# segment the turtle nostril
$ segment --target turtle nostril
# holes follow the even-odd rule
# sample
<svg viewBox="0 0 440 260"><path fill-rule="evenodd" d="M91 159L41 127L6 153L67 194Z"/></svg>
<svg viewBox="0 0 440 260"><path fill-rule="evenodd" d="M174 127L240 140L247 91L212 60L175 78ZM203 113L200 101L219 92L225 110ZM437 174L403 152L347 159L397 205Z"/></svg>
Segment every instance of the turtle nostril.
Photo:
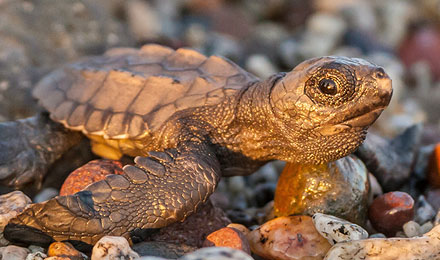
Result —
<svg viewBox="0 0 440 260"><path fill-rule="evenodd" d="M374 73L374 75L377 79L381 79L386 78L388 77L383 68L377 68Z"/></svg>

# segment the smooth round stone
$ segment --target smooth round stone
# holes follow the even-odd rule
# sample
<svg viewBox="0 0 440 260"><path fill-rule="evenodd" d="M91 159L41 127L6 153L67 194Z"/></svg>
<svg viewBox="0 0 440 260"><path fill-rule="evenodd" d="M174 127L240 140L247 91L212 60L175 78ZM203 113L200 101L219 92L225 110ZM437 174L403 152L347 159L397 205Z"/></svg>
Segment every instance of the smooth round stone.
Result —
<svg viewBox="0 0 440 260"><path fill-rule="evenodd" d="M54 256L66 257L75 258L81 258L83 257L82 253L75 249L72 244L71 244L67 242L54 242L49 246L48 251L47 253L49 257Z"/></svg>
<svg viewBox="0 0 440 260"><path fill-rule="evenodd" d="M181 260L253 260L253 258L247 254L242 251L231 248L225 247L207 247L195 251L184 256L178 259Z"/></svg>
<svg viewBox="0 0 440 260"><path fill-rule="evenodd" d="M234 228L226 227L209 234L206 238L203 244L204 247L209 247L213 246L222 247L228 247L244 251L250 255L250 248L249 243L245 235L240 231Z"/></svg>
<svg viewBox="0 0 440 260"><path fill-rule="evenodd" d="M107 175L112 174L123 174L122 166L121 162L112 160L107 160L102 159L91 161L77 169L71 173L69 175L64 182L60 190L60 196L71 195L75 193L80 191L89 185L96 182L103 180Z"/></svg>
<svg viewBox="0 0 440 260"><path fill-rule="evenodd" d="M91 258L94 260L102 260L123 259L130 260L139 258L140 256L134 251L130 247L128 241L124 237L110 236L104 236L97 242L93 248Z"/></svg>
<svg viewBox="0 0 440 260"><path fill-rule="evenodd" d="M402 226L407 222L413 219L414 215L414 201L412 197L408 194L404 192L400 192L396 191L387 193L375 199L369 208L369 218L371 223L376 230L388 236L394 236L397 231L402 230Z"/></svg>
<svg viewBox="0 0 440 260"><path fill-rule="evenodd" d="M339 217L354 223L364 225L366 218L368 194L368 173L365 166L359 159L354 156L348 156L327 164L317 165L287 164L280 176L275 193L274 208L276 216L301 215L312 215L315 213L323 213Z"/></svg>
<svg viewBox="0 0 440 260"><path fill-rule="evenodd" d="M330 244L334 245L335 243L355 240L359 240L368 238L368 232L358 225L352 223L342 219L329 215L319 213L315 213L312 218L314 223L315 227L320 234L328 240Z"/></svg>
<svg viewBox="0 0 440 260"><path fill-rule="evenodd" d="M13 245L11 245L4 247L0 247L0 259L15 260L25 260L29 252L30 251L26 248L21 247Z"/></svg>
<svg viewBox="0 0 440 260"><path fill-rule="evenodd" d="M420 233L423 234L427 233L427 232L431 231L434 226L432 222L430 221L427 222L420 226Z"/></svg>
<svg viewBox="0 0 440 260"><path fill-rule="evenodd" d="M409 237L415 237L421 235L421 228L420 226L417 222L413 221L409 221L403 225L403 230L406 236Z"/></svg>
<svg viewBox="0 0 440 260"><path fill-rule="evenodd" d="M322 259L331 246L329 242L323 237L319 233L314 226L311 217L307 216L289 216L287 217L280 217L267 222L249 233L248 237L252 252L261 257L268 260L315 260Z"/></svg>
<svg viewBox="0 0 440 260"><path fill-rule="evenodd" d="M10 219L14 217L24 210L26 206L32 202L30 198L26 196L23 192L19 191L14 191L0 196L0 246L4 246L10 244L3 236L3 231L5 226L6 226Z"/></svg>

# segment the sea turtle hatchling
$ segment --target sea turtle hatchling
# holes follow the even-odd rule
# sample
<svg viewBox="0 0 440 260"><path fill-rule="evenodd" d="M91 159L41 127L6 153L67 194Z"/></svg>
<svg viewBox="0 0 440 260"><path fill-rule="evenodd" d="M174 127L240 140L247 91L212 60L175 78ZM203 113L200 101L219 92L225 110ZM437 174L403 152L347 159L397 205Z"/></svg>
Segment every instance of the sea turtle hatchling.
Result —
<svg viewBox="0 0 440 260"><path fill-rule="evenodd" d="M221 176L248 175L268 161L276 159L293 162L318 164L338 159L354 151L365 138L366 131L388 104L392 94L391 80L382 68L361 59L340 57L322 57L304 61L288 73L279 73L263 81L245 71L229 60L216 56L207 57L191 49L175 50L157 45L147 45L139 49L124 48L110 50L102 56L88 58L58 69L40 81L34 89L34 95L49 113L51 120L43 116L3 124L0 128L0 137L8 142L0 142L0 173L16 177L11 182L18 185L33 179L41 179L49 164L80 139L81 132L92 140L93 152L106 158L119 158L123 153L135 157L135 165L124 166L124 175L112 175L73 195L57 197L42 203L33 204L9 223L4 230L6 239L16 242L46 244L54 240L77 240L93 244L104 235L121 235L127 237L134 231L163 227L173 222L183 220L203 203L214 190Z"/></svg>

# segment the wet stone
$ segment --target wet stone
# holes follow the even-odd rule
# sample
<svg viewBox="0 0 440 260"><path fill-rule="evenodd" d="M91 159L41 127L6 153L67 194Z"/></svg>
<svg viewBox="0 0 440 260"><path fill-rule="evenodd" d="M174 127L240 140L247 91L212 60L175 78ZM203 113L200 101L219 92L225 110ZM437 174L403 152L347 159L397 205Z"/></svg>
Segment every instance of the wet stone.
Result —
<svg viewBox="0 0 440 260"><path fill-rule="evenodd" d="M206 247L208 248L203 248L188 254L178 259L181 260L253 260L253 258L247 254L242 251L231 248L225 247Z"/></svg>
<svg viewBox="0 0 440 260"><path fill-rule="evenodd" d="M31 199L24 194L23 192L19 191L14 191L0 196L0 233L1 231L0 240L0 245L7 245L10 243L3 236L3 232L4 228L7 224L11 218L15 217L19 213L24 210L27 205L31 203Z"/></svg>
<svg viewBox="0 0 440 260"><path fill-rule="evenodd" d="M278 183L275 193L274 206L276 216L285 216L295 214L301 214L312 215L318 212L336 216L361 225L365 222L366 217L368 193L368 173L363 163L359 159L354 156L348 156L333 162L320 165L311 165L287 164L280 177Z"/></svg>
<svg viewBox="0 0 440 260"><path fill-rule="evenodd" d="M82 190L90 184L97 182L104 179L107 175L112 174L123 174L122 163L118 161L110 160L93 160L72 172L66 179L60 190L60 196L66 195L70 195Z"/></svg>
<svg viewBox="0 0 440 260"><path fill-rule="evenodd" d="M222 247L228 247L244 251L250 255L250 248L249 243L244 233L243 233L237 229L229 227L225 227L214 232L208 235L205 240L203 244L204 247L209 247L213 246Z"/></svg>
<svg viewBox="0 0 440 260"><path fill-rule="evenodd" d="M342 219L329 215L319 213L315 213L312 218L314 223L315 227L320 234L327 239L330 244L334 245L335 243L355 240L359 240L368 238L368 234L366 230L359 226Z"/></svg>
<svg viewBox="0 0 440 260"><path fill-rule="evenodd" d="M392 260L397 259L402 260L425 259L438 259L438 254L440 246L440 226L437 226L422 237L406 238L379 238L369 239L339 243L333 246L327 254L324 260L343 260L347 259L354 260L377 259L384 260Z"/></svg>
<svg viewBox="0 0 440 260"><path fill-rule="evenodd" d="M117 259L117 258L130 260L139 258L139 256L136 252L131 249L126 239L122 237L110 236L104 236L97 242L93 248L91 258L95 260L106 260Z"/></svg>
<svg viewBox="0 0 440 260"><path fill-rule="evenodd" d="M30 251L26 248L21 247L13 245L11 245L4 247L0 247L0 259L17 260L25 260L29 252Z"/></svg>
<svg viewBox="0 0 440 260"><path fill-rule="evenodd" d="M290 216L288 217L280 217L267 222L249 233L247 237L251 246L251 251L255 254L265 259L272 260L284 260L301 259L306 260L322 259L331 246L329 242L323 237L319 233L314 226L311 217L307 216Z"/></svg>
<svg viewBox="0 0 440 260"><path fill-rule="evenodd" d="M378 231L388 236L392 236L398 231L402 229L403 224L413 219L414 215L414 201L412 197L406 193L402 192L389 192L375 199L369 208L369 219L374 228Z"/></svg>
<svg viewBox="0 0 440 260"><path fill-rule="evenodd" d="M84 257L81 252L80 252L73 247L73 245L67 242L54 242L49 246L48 251L47 253L49 257L54 256L73 258L84 259Z"/></svg>

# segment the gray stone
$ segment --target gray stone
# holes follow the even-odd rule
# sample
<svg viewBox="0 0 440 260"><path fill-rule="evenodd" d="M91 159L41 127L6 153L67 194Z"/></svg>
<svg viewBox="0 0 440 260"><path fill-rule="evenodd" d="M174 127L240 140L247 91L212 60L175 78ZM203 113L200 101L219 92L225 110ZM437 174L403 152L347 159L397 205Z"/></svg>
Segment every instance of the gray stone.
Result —
<svg viewBox="0 0 440 260"><path fill-rule="evenodd" d="M424 223L431 220L432 219L436 216L436 213L433 207L428 203L423 195L420 195L417 202L416 207L415 221L419 223Z"/></svg>
<svg viewBox="0 0 440 260"><path fill-rule="evenodd" d="M48 187L50 188L46 188L39 192L34 198L34 203L39 203L50 199L55 197L59 195L59 190L58 190L54 188Z"/></svg>
<svg viewBox="0 0 440 260"><path fill-rule="evenodd" d="M140 256L134 251L130 247L127 240L123 237L111 236L104 236L97 242L93 248L91 258L94 260L102 260L123 259L130 260L139 258Z"/></svg>
<svg viewBox="0 0 440 260"><path fill-rule="evenodd" d="M15 260L25 260L29 252L29 250L25 248L13 245L8 245L10 246L2 247L0 249L0 259Z"/></svg>
<svg viewBox="0 0 440 260"><path fill-rule="evenodd" d="M247 254L240 250L224 247L208 247L197 250L178 259L180 260L253 260L253 258Z"/></svg>
<svg viewBox="0 0 440 260"><path fill-rule="evenodd" d="M406 236L409 237L415 237L421 235L421 228L420 226L417 222L413 221L409 221L403 225L403 230Z"/></svg>

